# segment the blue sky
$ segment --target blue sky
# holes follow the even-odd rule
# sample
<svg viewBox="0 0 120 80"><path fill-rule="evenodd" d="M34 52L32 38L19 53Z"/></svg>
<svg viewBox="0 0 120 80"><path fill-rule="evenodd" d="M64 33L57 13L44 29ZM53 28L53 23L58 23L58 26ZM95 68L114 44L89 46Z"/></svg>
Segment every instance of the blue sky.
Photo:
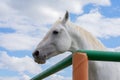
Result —
<svg viewBox="0 0 120 80"><path fill-rule="evenodd" d="M120 1L118 0L104 0L98 1L100 0L92 1L86 1L78 0L69 2L69 0L64 1L60 0L56 2L57 1L53 0L58 6L49 1L32 1L32 0L28 2L23 0L22 1L18 0L15 1L5 0L0 2L0 57L1 55L0 62L0 80L8 80L6 79L13 80L27 80L29 79L40 72L46 69L57 62L61 60L68 55L68 53L63 54L53 58L47 61L47 63L43 65L39 65L34 62L31 54L37 45L51 26L58 18L63 16L67 9L70 13L70 17L71 21L81 26L87 30L88 30L94 35L108 48L119 50L120 50L120 5L119 7ZM71 67L68 68L52 76L45 80L54 80L57 78L60 80L71 80L71 76L72 72ZM62 7L61 3L64 3ZM57 60L58 57L60 60Z"/></svg>

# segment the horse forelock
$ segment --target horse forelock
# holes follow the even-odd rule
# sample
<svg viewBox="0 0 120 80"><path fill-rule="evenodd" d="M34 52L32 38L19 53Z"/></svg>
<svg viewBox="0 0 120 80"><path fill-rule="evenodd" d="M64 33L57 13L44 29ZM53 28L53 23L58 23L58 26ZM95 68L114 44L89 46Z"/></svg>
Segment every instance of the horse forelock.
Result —
<svg viewBox="0 0 120 80"><path fill-rule="evenodd" d="M56 22L52 25L56 25L61 23L62 22L60 17L57 21L56 19Z"/></svg>

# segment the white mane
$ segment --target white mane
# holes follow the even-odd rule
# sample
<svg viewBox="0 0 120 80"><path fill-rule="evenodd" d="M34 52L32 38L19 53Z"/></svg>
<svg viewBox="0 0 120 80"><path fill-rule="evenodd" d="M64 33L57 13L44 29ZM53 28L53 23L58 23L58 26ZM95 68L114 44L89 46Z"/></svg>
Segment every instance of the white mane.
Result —
<svg viewBox="0 0 120 80"><path fill-rule="evenodd" d="M106 48L104 46L98 39L92 35L91 33L81 27L80 27L72 23L69 21L66 23L66 28L71 35L74 35L72 37L74 36L74 37L80 38L78 40L84 39L84 40L82 40L84 44L85 43L87 47L85 47L85 49L87 48L88 49L90 50L90 49L93 49L93 50L106 50ZM87 43L87 44L86 43ZM80 45L81 45L81 44ZM84 48L83 49L84 49Z"/></svg>

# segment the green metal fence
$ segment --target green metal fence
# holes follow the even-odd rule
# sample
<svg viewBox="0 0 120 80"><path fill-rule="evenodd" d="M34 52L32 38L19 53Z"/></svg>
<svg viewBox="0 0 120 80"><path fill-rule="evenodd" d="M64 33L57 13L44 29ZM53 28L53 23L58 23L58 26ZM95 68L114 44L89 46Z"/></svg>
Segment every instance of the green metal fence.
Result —
<svg viewBox="0 0 120 80"><path fill-rule="evenodd" d="M79 50L75 52L82 52L87 54L89 60L102 61L113 61L120 62L120 52L116 52L104 51L99 51L85 50ZM41 80L51 75L52 74L53 74L71 65L72 63L72 55L71 55L67 57L56 64L46 70L32 78L31 80Z"/></svg>

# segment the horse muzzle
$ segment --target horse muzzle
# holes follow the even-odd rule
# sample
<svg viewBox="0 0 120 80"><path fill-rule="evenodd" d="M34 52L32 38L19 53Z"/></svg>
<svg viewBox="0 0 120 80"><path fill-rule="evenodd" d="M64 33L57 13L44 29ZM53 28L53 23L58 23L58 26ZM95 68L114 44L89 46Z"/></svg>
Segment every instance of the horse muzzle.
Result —
<svg viewBox="0 0 120 80"><path fill-rule="evenodd" d="M46 61L46 57L48 57L44 54L40 54L39 51L36 51L33 53L34 61L39 64L44 64Z"/></svg>

